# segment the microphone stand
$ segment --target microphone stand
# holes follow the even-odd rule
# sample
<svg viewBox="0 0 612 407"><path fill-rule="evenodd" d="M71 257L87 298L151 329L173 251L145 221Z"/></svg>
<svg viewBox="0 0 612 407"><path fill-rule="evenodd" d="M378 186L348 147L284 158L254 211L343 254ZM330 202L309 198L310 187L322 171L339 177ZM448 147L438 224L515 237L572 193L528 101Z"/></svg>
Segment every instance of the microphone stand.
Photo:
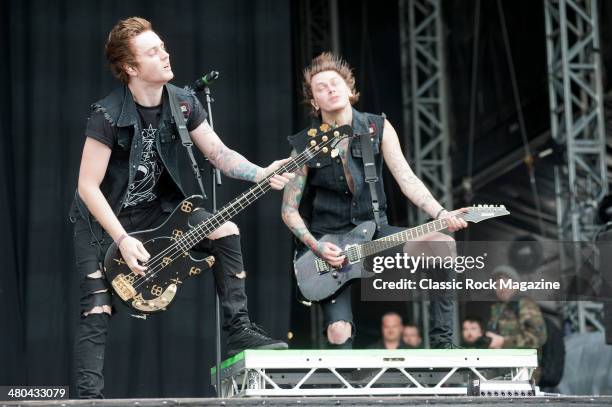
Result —
<svg viewBox="0 0 612 407"><path fill-rule="evenodd" d="M214 285L213 289L215 293L215 335L216 357L216 392L218 397L221 397L221 323L220 298ZM217 212L217 207L216 186L222 186L221 174L218 168L217 168L211 163L212 178L211 183L212 207L213 214ZM205 98L208 114L210 127L214 130L211 104L214 101L211 96L210 89L207 85L204 89Z"/></svg>
<svg viewBox="0 0 612 407"><path fill-rule="evenodd" d="M220 372L221 362L221 312L220 299L214 285L213 287L215 294L215 322L216 328L215 332L216 364L216 389L217 397L221 397L221 383ZM218 168L217 168L210 162L212 175L211 184L212 206L212 212L217 213L217 206L216 187L222 185L221 174ZM211 104L215 101L211 96L210 88L206 85L203 90L205 97L206 108L208 115L208 119L210 127L214 132L214 128Z"/></svg>

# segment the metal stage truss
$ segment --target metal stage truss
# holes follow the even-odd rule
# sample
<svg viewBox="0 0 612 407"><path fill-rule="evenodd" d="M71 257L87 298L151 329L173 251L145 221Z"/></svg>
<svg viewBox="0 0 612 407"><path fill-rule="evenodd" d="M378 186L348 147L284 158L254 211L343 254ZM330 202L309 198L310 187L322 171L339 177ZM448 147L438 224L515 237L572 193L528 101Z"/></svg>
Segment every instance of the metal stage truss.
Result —
<svg viewBox="0 0 612 407"><path fill-rule="evenodd" d="M441 0L399 0L400 26L400 41L404 134L404 141L410 150L408 156L412 158L415 173L427 185L443 206L449 208L453 207L450 168L447 90L441 8ZM419 210L409 212L411 224L422 224L426 219L426 214Z"/></svg>
<svg viewBox="0 0 612 407"><path fill-rule="evenodd" d="M598 19L598 0L544 0L547 49L548 75L551 123L551 134L556 143L565 147L567 163L555 167L555 183L557 228L560 241L593 241L599 227L594 222L597 203L609 192L606 168L606 158L600 47ZM566 315L575 331L586 332L588 322L598 330L603 326L599 323L601 304L580 301L567 304ZM580 253L569 251L564 245L560 245L561 264L564 269L580 263Z"/></svg>
<svg viewBox="0 0 612 407"><path fill-rule="evenodd" d="M407 151L406 156L412 159L411 165L415 173L427 186L444 207L453 208L453 194L451 184L451 166L449 152L449 138L446 72L442 31L441 0L399 0L399 14L403 120L404 128L403 141ZM425 347L429 344L429 326L428 303L413 303L413 323L421 323ZM427 214L417 208L409 207L408 219L412 225L425 223ZM458 332L458 311L455 306L454 332Z"/></svg>
<svg viewBox="0 0 612 407"><path fill-rule="evenodd" d="M458 395L535 396L538 389L530 383L532 372L537 366L537 351L533 349L478 350L472 349L436 350L415 349L407 350L247 350L223 362L221 366L221 397L314 396L449 395ZM214 386L216 378L216 367L211 369L211 381Z"/></svg>

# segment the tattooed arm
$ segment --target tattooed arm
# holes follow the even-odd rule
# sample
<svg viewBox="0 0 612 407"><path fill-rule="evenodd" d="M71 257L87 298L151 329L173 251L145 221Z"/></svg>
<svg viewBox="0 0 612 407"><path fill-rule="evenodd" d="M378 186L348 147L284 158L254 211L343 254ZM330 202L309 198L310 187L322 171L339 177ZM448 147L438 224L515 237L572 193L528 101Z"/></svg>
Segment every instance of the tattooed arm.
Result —
<svg viewBox="0 0 612 407"><path fill-rule="evenodd" d="M252 163L239 153L227 147L205 120L195 129L190 133L194 142L199 149L211 162L215 167L219 168L224 175L234 178L247 181L258 182L266 176L278 168L288 160L283 160L275 161L267 167L263 168ZM286 173L282 175L276 175L270 179L270 183L274 189L282 189L284 186L293 175Z"/></svg>
<svg viewBox="0 0 612 407"><path fill-rule="evenodd" d="M307 176L307 166L304 166L297 171L296 176L286 187L283 196L281 211L281 215L284 222L295 236L303 243L312 250L316 251L318 242L308 230L303 219L299 213L299 207L306 184ZM297 155L294 149L291 154L293 158Z"/></svg>
<svg viewBox="0 0 612 407"><path fill-rule="evenodd" d="M427 213L434 219L443 208L423 183L414 173L403 155L396 131L392 126L389 121L385 120L384 131L384 135L382 141L382 151L385 162L396 181L400 187L404 195L409 198L412 202Z"/></svg>
<svg viewBox="0 0 612 407"><path fill-rule="evenodd" d="M306 165L298 170L294 179L288 183L284 191L281 211L281 215L284 222L296 237L316 254L332 265L337 266L341 265L345 257L339 255L341 251L337 246L327 242L320 242L311 234L299 212L299 207L306 184L308 172ZM294 157L298 154L293 150L291 156Z"/></svg>

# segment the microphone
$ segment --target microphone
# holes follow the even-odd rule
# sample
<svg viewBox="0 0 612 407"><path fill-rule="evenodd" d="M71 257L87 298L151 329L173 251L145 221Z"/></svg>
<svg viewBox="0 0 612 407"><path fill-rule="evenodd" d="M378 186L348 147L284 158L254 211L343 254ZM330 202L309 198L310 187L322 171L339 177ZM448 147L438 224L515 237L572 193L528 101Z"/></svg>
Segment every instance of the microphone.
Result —
<svg viewBox="0 0 612 407"><path fill-rule="evenodd" d="M194 89L197 91L201 91L206 87L208 86L216 80L217 80L219 76L219 72L214 70L210 72L197 79L194 83Z"/></svg>

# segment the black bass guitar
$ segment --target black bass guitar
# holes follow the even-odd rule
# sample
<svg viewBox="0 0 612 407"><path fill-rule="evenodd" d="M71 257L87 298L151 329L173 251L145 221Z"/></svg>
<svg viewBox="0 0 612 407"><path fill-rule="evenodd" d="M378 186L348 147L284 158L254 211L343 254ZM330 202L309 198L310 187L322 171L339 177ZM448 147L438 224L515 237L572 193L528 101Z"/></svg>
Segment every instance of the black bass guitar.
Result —
<svg viewBox="0 0 612 407"><path fill-rule="evenodd" d="M151 256L146 264L147 268L144 276L137 275L131 271L124 260L118 247L113 243L109 248L105 256L104 271L114 291L124 304L142 313L154 313L166 310L175 298L180 286L186 278L196 276L214 265L214 257L197 258L192 255L190 249L234 216L246 208L271 189L269 178L277 174L296 171L308 161L319 154L334 153L336 144L343 138L352 137L352 128L347 125L335 128L324 124L318 129L310 129L308 133L310 138L308 147L302 152L267 177L227 204L216 213L204 219L198 219L197 212L203 201L201 196L193 196L183 200L162 225L154 229L129 234L140 240Z"/></svg>
<svg viewBox="0 0 612 407"><path fill-rule="evenodd" d="M298 286L304 297L311 301L320 301L330 297L347 284L358 278L375 276L375 273L363 268L363 260L367 257L391 248L419 238L429 233L443 230L449 227L445 218L436 220L372 241L377 226L372 220L360 224L347 234L339 235L328 234L322 237L319 241L330 242L343 249L342 254L346 256L345 264L337 268L330 265L318 257L311 251L306 252L295 261L294 266ZM459 217L463 217L466 221L477 223L483 220L510 214L504 206L481 205L469 207L467 212L455 214Z"/></svg>

